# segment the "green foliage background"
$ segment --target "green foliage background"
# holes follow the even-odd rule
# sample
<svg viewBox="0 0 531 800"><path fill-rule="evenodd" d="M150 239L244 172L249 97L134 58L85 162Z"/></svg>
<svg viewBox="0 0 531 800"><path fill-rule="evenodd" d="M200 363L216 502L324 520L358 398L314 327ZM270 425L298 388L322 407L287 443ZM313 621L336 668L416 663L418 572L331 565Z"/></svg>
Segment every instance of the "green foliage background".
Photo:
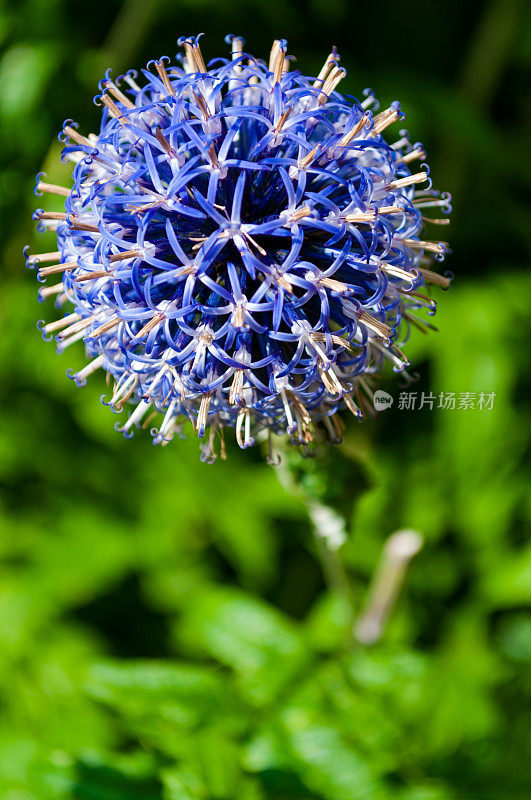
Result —
<svg viewBox="0 0 531 800"><path fill-rule="evenodd" d="M530 389L528 332L531 234L526 196L531 184L529 150L530 95L525 93L531 59L531 8L518 0L353 3L346 0L127 0L23 0L0 3L0 198L3 283L0 295L0 552L0 796L5 800L455 800L524 800L529 794L527 707L531 690L531 548L524 535L529 516L528 403ZM426 539L382 642L370 649L352 645L352 613L340 591L327 586L303 502L287 492L259 454L230 449L228 463L200 464L195 440L155 449L146 434L127 442L113 431L114 417L97 402L105 387L95 378L80 392L64 377L65 368L83 363L80 351L57 358L35 328L34 319L53 310L37 306L34 277L23 268L22 245L36 242L31 219L33 175L43 167L51 180L60 175L56 134L64 117L73 116L86 132L98 124L91 98L105 67L140 67L147 59L175 51L178 34L207 31L204 49L209 58L224 50L223 35L231 30L245 35L250 50L265 54L274 36L287 36L302 69L314 74L335 42L349 71L346 90L356 93L370 84L383 102L400 97L413 138L426 142L436 185L455 193L451 267L457 276L451 292L439 293L438 334L413 336L409 352L420 375L417 391L496 392L494 410L389 412L360 426L349 422L344 448L331 450L323 492L346 512L351 534L340 555L348 572L354 609L358 612L386 537L397 527L417 527ZM389 373L381 386L397 395L397 377Z"/></svg>

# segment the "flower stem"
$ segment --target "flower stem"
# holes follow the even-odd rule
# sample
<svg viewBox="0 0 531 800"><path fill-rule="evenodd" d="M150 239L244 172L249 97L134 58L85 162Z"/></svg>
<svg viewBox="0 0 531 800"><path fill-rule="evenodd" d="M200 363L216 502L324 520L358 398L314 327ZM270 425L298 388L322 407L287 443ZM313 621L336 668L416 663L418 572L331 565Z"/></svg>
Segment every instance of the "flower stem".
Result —
<svg viewBox="0 0 531 800"><path fill-rule="evenodd" d="M420 533L412 530L402 530L394 533L386 541L378 567L370 585L365 608L356 622L354 630L354 636L359 643L365 645L375 644L381 637L403 583L410 561L421 549L423 542L423 538Z"/></svg>
<svg viewBox="0 0 531 800"><path fill-rule="evenodd" d="M329 507L307 498L305 502L312 525L318 553L326 581L330 588L347 601L349 609L354 613L352 594L349 579L342 560L339 551L346 538L346 534L344 522L338 513Z"/></svg>
<svg viewBox="0 0 531 800"><path fill-rule="evenodd" d="M340 554L340 549L346 540L347 534L345 517L329 505L318 499L319 493L313 480L303 480L315 474L315 461L310 459L301 459L297 456L296 463L291 460L288 451L284 450L280 465L276 468L279 480L289 493L299 498L304 504L311 523L318 556L325 580L330 590L343 600L350 613L353 622L355 613L353 597L349 578Z"/></svg>

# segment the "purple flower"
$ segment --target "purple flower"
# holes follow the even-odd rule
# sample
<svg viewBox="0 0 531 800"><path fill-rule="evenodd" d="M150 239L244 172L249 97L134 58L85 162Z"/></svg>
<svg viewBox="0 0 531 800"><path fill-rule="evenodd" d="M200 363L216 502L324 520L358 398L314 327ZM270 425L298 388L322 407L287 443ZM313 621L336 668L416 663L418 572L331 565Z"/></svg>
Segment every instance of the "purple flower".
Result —
<svg viewBox="0 0 531 800"><path fill-rule="evenodd" d="M37 190L65 195L65 213L35 212L41 228L57 229L57 252L27 257L41 280L59 276L61 283L41 289L40 299L53 295L71 310L63 319L41 326L46 339L55 334L59 352L82 338L90 363L72 376L80 386L99 367L110 374L115 384L107 403L117 412L130 402L135 406L121 430L128 436L156 411L161 422L152 431L155 443L167 443L188 419L203 442L202 457L214 461L219 433L223 455L223 429L234 428L240 448L249 447L259 431L290 434L297 445L312 441L312 425L323 422L334 440L340 438L341 424L335 412L348 407L358 417L372 398L371 379L388 359L398 372L408 365L397 344L406 340L410 324L423 325L416 310L434 311L435 304L417 289L426 282L447 286L450 281L433 271L433 262L444 258L445 243L425 240L423 209L435 207L449 214L449 196L432 190L422 145L411 145L404 130L391 145L382 137L385 130L404 117L397 102L380 112L371 91L361 103L336 91L344 73L334 49L316 78L290 70L285 40L274 41L268 64L243 52L243 39L229 36L233 57L213 60L206 68L197 37L179 40L185 54L174 66L166 56L147 65L140 80L132 70L114 83L108 72L94 101L103 108L100 132L84 137L70 120L64 124L64 158L74 162L71 190L38 181Z"/></svg>

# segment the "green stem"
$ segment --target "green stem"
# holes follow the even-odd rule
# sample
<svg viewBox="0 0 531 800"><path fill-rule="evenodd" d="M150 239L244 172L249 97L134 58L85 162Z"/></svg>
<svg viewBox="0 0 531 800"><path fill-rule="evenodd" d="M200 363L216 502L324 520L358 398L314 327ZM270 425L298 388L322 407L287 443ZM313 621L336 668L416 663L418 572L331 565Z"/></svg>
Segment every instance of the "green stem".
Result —
<svg viewBox="0 0 531 800"><path fill-rule="evenodd" d="M319 494L315 480L305 480L305 478L315 478L315 460L295 458L291 452L284 448L280 466L276 467L278 477L288 492L301 500L304 504L311 523L318 556L326 582L330 589L343 599L350 612L353 622L355 612L352 592L349 578L340 554L340 549L347 537L345 517L329 505L318 498Z"/></svg>
<svg viewBox="0 0 531 800"><path fill-rule="evenodd" d="M120 70L128 66L131 59L136 53L150 31L160 4L160 0L129 0L120 10L98 54L97 64L103 70L112 65L114 69Z"/></svg>
<svg viewBox="0 0 531 800"><path fill-rule="evenodd" d="M306 497L305 503L311 522L318 553L328 587L345 599L353 615L354 607L352 593L349 579L339 552L346 537L344 523L341 517L332 509Z"/></svg>

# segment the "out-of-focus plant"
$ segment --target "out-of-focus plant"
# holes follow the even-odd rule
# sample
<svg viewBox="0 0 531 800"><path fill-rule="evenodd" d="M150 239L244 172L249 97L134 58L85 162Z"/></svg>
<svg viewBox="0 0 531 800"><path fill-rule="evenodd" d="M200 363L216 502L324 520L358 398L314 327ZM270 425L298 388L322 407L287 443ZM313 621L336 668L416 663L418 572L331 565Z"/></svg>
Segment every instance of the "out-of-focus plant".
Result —
<svg viewBox="0 0 531 800"><path fill-rule="evenodd" d="M119 5L94 2L88 15L77 4L30 1L2 7L0 80L4 281L0 298L2 423L0 429L0 620L0 794L10 800L60 799L143 800L403 798L418 800L527 798L529 777L526 773L531 554L523 536L529 515L527 445L528 351L523 332L527 318L529 230L522 198L531 178L526 167L526 105L520 91L529 62L524 9L514 25L515 2L489 3L482 23L468 6L411 5L411 16L424 15L423 37L436 29L445 46L420 62L417 48L396 47L397 4L384 4L378 36L357 39L343 56L355 63L351 83L400 93L417 134L436 152L438 136L447 149L437 174L465 176L447 186L458 194L452 269L461 277L440 307L438 336L413 335L408 353L422 375L413 392L495 392L493 409L399 411L397 406L364 426L349 424L342 448L330 448L330 463L322 473L314 460L305 477L321 503L338 509L350 534L338 550L348 574L350 597L324 575L303 497L286 492L273 471L250 452L232 449L230 462L207 468L197 461L194 441L160 451L140 436L132 448L109 428L107 411L64 379L64 368L34 329L34 286L20 263L20 249L28 239L33 167L40 154L49 180L61 183L56 151L45 155L62 108L68 107L86 130L95 123L83 104L86 89L110 57L96 49ZM424 532L425 542L383 636L372 648L352 642L352 610L359 616L387 534L406 524ZM334 40L351 19L350 3L305 4L303 15L276 1L249 5L256 17L248 37L254 49L264 46L279 18L304 63L319 69L316 37ZM198 30L206 8L220 31L230 29L228 9L205 2L161 5L139 32L138 52L118 56L117 71L171 45L174 29ZM491 105L458 74L472 32L475 64L488 65ZM21 90L13 103L5 77L29 74L22 64L37 64L34 96ZM365 29L371 8L358 5L356 22ZM148 2L120 6L120 26L131 8L149 7ZM384 377L382 387L396 396L394 376ZM349 490L360 496L353 510Z"/></svg>

